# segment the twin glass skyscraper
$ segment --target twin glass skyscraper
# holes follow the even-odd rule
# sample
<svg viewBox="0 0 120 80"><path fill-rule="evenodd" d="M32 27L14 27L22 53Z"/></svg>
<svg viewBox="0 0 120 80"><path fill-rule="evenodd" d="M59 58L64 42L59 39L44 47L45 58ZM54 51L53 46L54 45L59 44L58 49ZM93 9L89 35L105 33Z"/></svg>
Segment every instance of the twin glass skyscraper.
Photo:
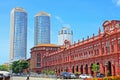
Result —
<svg viewBox="0 0 120 80"><path fill-rule="evenodd" d="M22 8L13 8L13 10L11 12L11 23L10 38L10 61L18 60L25 59L26 59L26 55L27 45L27 15L26 11Z"/></svg>
<svg viewBox="0 0 120 80"><path fill-rule="evenodd" d="M10 38L10 61L12 61L26 59L27 45L27 12L22 8L13 8L11 12L11 21L10 19L11 23ZM42 44L49 44L50 42L50 14L43 12L39 12L39 13L35 15L35 20L34 33L35 31L34 36L34 43L35 45Z"/></svg>
<svg viewBox="0 0 120 80"><path fill-rule="evenodd" d="M39 12L39 13L35 15L35 26L34 33L35 31L34 36L35 36L34 39L34 43L35 45L42 44L50 44L50 14L49 14L45 12Z"/></svg>

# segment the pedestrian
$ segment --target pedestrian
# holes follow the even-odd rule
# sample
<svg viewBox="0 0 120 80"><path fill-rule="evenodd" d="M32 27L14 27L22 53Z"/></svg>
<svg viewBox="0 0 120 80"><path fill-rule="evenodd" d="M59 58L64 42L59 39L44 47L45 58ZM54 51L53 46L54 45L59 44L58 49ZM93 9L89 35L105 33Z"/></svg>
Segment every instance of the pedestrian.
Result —
<svg viewBox="0 0 120 80"><path fill-rule="evenodd" d="M27 78L26 80L29 80L29 75L28 73Z"/></svg>

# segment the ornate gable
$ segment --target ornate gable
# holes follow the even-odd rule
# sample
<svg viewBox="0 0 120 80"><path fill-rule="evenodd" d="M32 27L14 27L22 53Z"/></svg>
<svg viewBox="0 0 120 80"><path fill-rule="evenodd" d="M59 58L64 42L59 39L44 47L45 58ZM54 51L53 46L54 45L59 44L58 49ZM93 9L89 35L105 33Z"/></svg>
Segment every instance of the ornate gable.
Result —
<svg viewBox="0 0 120 80"><path fill-rule="evenodd" d="M109 36L109 33L105 32L102 36L103 38L104 36L104 38Z"/></svg>
<svg viewBox="0 0 120 80"><path fill-rule="evenodd" d="M65 48L69 48L70 44L70 41L66 40L64 42Z"/></svg>
<svg viewBox="0 0 120 80"><path fill-rule="evenodd" d="M104 32L110 32L115 30L116 29L120 29L120 21L116 20L108 21L107 19L103 24Z"/></svg>

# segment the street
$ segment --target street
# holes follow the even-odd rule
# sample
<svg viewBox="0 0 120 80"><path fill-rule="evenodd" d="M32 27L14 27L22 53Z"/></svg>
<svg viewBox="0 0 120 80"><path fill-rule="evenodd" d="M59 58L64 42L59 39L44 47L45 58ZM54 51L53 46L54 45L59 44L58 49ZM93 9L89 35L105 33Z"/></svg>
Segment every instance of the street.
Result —
<svg viewBox="0 0 120 80"><path fill-rule="evenodd" d="M82 79L61 79L49 78L40 78L30 77L30 79L28 80L84 80ZM26 80L26 77L13 77L9 80Z"/></svg>

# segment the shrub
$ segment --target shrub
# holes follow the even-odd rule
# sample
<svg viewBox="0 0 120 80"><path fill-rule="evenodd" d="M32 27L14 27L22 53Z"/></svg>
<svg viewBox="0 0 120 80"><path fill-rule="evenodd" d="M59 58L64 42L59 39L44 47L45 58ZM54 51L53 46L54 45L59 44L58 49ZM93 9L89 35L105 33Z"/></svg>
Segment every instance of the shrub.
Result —
<svg viewBox="0 0 120 80"><path fill-rule="evenodd" d="M98 78L98 80L103 80L103 78Z"/></svg>
<svg viewBox="0 0 120 80"><path fill-rule="evenodd" d="M92 79L95 80L99 80L96 78Z"/></svg>
<svg viewBox="0 0 120 80"><path fill-rule="evenodd" d="M116 80L120 80L120 76L116 76L115 79Z"/></svg>
<svg viewBox="0 0 120 80"><path fill-rule="evenodd" d="M110 79L108 80L114 80L114 77L112 76L108 78Z"/></svg>
<svg viewBox="0 0 120 80"><path fill-rule="evenodd" d="M106 78L103 78L103 80L108 80L108 77L104 77Z"/></svg>
<svg viewBox="0 0 120 80"><path fill-rule="evenodd" d="M47 73L50 75L54 75L55 73L55 71L53 70L51 70Z"/></svg>

